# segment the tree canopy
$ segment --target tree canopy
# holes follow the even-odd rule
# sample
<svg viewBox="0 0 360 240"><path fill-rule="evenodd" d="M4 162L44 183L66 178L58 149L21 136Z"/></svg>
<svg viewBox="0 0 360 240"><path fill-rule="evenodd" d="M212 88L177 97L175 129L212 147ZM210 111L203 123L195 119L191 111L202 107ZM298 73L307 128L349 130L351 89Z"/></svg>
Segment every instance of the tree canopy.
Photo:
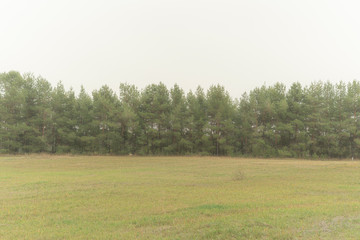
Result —
<svg viewBox="0 0 360 240"><path fill-rule="evenodd" d="M294 82L288 90L284 84L278 83L272 86L261 86L245 94L238 99L232 99L224 87L217 85L212 86L206 91L199 86L196 91L185 93L176 83L170 90L162 83L149 85L140 91L135 85L120 83L118 95L106 85L89 95L82 86L80 93L76 96L73 90L66 90L61 82L54 87L45 79L29 74L22 75L17 72L0 73L0 153L42 153L104 154L125 155L129 154L148 155L236 155L240 156L318 158L322 157L337 158L360 157L360 134L359 130L360 94L360 82L356 81L346 84L342 82L335 84L328 82L315 82L306 87Z"/></svg>

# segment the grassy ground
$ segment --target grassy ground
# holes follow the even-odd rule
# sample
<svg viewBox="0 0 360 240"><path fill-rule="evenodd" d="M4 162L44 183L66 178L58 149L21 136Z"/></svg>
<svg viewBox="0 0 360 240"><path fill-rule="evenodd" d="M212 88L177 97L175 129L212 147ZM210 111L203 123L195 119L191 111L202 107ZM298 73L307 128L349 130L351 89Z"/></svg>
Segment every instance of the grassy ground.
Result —
<svg viewBox="0 0 360 240"><path fill-rule="evenodd" d="M0 239L360 239L360 162L342 161L319 161L189 157L79 157L57 156L22 156L18 157L0 157Z"/></svg>

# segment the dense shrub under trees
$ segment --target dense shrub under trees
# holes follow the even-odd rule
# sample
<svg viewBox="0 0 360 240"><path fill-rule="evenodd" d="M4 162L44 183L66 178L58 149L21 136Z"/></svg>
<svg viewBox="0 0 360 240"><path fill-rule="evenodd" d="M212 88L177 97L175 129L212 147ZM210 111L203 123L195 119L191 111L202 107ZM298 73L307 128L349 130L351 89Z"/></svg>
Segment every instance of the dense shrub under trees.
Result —
<svg viewBox="0 0 360 240"><path fill-rule="evenodd" d="M106 86L94 91L90 97L83 87L77 97L72 90L66 91L60 82L55 88L45 79L28 74L21 76L18 72L0 73L0 153L40 153L117 154L165 155L203 154L208 155L241 155L263 157L330 157L335 158L360 157L360 136L358 119L360 114L360 84L357 80L347 84L341 82L335 85L328 82L317 82L305 87L296 82L287 90L284 84L278 83L273 86L257 88L235 100L230 97L224 87L218 85L210 87L206 92L200 87L194 92L185 93L177 84L169 90L163 83L151 84L140 92L134 85L120 84L120 96L116 95L113 90Z"/></svg>

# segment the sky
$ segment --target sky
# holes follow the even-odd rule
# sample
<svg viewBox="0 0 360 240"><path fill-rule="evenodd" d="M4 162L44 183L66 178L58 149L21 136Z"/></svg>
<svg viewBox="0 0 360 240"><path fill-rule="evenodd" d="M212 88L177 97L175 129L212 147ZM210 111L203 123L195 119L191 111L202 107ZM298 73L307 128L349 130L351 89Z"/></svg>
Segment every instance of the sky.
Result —
<svg viewBox="0 0 360 240"><path fill-rule="evenodd" d="M196 89L198 85L206 89L215 84L220 84L235 98L239 98L243 93L265 84L269 86L279 81L289 86L294 82L300 82L303 86L319 80L332 82L360 80L360 1L353 0L228 0L49 0L0 0L0 73L12 70L42 76L54 86L61 80L67 90L71 87L78 93L82 84L89 93L106 84L117 92L120 83L135 84L140 90L149 84L162 82L170 88L176 83L187 92Z"/></svg>

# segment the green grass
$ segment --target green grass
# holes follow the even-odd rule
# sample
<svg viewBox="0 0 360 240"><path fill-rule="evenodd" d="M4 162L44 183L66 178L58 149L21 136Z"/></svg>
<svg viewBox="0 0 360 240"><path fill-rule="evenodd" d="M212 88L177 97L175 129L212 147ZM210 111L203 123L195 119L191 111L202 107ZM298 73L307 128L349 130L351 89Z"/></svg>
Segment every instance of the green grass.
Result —
<svg viewBox="0 0 360 240"><path fill-rule="evenodd" d="M8 156L0 157L0 239L360 239L360 162L353 161L317 161L192 157L84 157L33 155L35 156Z"/></svg>

